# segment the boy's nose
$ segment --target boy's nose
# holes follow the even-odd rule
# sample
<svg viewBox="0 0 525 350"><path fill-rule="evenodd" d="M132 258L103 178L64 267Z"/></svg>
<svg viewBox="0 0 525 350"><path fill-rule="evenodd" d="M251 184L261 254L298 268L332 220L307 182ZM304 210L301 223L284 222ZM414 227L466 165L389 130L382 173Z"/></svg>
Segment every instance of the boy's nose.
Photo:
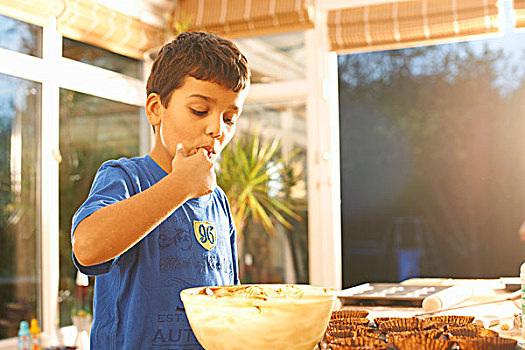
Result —
<svg viewBox="0 0 525 350"><path fill-rule="evenodd" d="M223 132L224 124L222 116L217 117L219 118L213 118L207 126L206 133L211 136L215 138L218 138L222 136Z"/></svg>

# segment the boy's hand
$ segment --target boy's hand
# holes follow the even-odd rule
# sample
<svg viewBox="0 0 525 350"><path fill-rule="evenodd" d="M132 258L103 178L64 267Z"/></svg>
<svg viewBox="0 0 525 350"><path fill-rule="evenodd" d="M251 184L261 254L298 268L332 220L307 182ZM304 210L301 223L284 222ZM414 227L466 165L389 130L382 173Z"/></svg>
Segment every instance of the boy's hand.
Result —
<svg viewBox="0 0 525 350"><path fill-rule="evenodd" d="M212 192L217 185L216 182L216 175L214 169L213 162L208 158L206 149L199 148L195 154L191 154L179 143L176 150L176 153L172 161L172 171L170 175L179 177L180 182L186 184L189 198L194 198L202 196Z"/></svg>

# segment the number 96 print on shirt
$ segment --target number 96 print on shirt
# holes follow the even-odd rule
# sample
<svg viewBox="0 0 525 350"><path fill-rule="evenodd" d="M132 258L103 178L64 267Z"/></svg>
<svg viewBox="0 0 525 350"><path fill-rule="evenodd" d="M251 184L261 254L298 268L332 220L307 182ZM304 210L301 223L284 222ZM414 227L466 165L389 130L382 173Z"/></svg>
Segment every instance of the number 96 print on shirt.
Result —
<svg viewBox="0 0 525 350"><path fill-rule="evenodd" d="M193 221L194 234L197 240L206 250L210 251L216 246L217 242L217 236L215 226L215 224L204 221Z"/></svg>

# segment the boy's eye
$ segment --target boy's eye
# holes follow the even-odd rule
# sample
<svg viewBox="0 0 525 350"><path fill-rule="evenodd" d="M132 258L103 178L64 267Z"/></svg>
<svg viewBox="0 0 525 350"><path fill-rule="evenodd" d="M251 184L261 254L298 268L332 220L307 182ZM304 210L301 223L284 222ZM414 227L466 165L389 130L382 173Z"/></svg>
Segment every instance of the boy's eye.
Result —
<svg viewBox="0 0 525 350"><path fill-rule="evenodd" d="M192 113L198 116L204 116L209 112L205 110L203 111L198 110L191 108Z"/></svg>
<svg viewBox="0 0 525 350"><path fill-rule="evenodd" d="M236 113L226 113L222 118L226 124L230 125L234 125L237 120L238 114Z"/></svg>
<svg viewBox="0 0 525 350"><path fill-rule="evenodd" d="M234 125L235 123L235 118L231 117L225 117L223 118L225 123L229 125Z"/></svg>

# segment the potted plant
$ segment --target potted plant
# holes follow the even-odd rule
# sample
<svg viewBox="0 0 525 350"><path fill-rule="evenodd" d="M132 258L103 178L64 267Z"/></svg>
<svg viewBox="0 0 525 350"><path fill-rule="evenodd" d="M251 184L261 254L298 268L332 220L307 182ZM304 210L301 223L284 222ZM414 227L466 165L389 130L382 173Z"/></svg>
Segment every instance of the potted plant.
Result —
<svg viewBox="0 0 525 350"><path fill-rule="evenodd" d="M294 226L297 222L302 221L301 213L304 209L304 200L298 199L293 196L293 190L299 182L302 169L296 165L299 164L297 151L285 156L281 155L281 144L279 140L263 141L257 132L247 135L242 135L222 151L217 170L217 182L225 192L229 200L240 241L239 248L239 257L244 260L243 252L247 243L246 237L249 233L249 240L257 240L251 246L257 246L259 260L264 261L268 259L270 239L276 236L278 224L284 226L289 243L295 270L297 273L299 261L293 242ZM256 279L266 279L260 274ZM248 280L253 279L244 274Z"/></svg>
<svg viewBox="0 0 525 350"><path fill-rule="evenodd" d="M302 217L294 211L298 205L292 198L289 190L298 182L298 174L295 174L291 166L293 159L297 152L293 152L287 156L280 155L281 145L278 138L270 142L263 142L258 134L255 132L247 137L240 137L222 151L217 174L217 181L229 199L237 230L241 236L249 220L262 224L266 232L271 235L276 233L275 221L290 229L293 229L292 219L300 221Z"/></svg>

